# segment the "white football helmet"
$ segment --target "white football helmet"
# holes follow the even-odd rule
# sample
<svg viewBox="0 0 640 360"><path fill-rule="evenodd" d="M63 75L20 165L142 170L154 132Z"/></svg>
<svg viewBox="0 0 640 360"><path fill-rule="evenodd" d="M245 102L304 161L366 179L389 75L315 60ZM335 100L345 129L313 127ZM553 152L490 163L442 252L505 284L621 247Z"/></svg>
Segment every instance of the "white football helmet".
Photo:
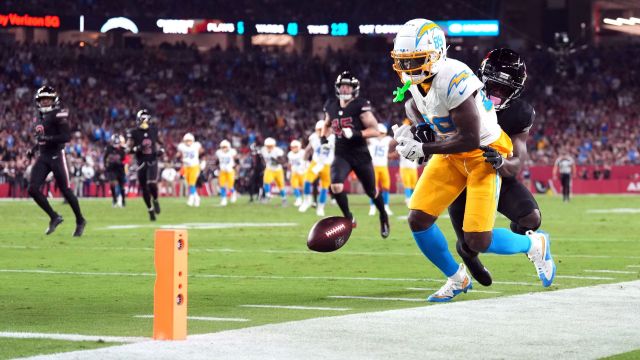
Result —
<svg viewBox="0 0 640 360"><path fill-rule="evenodd" d="M446 42L443 30L435 23L426 19L413 19L404 24L396 35L394 42L394 47L391 52L391 56L394 60L393 68L400 76L403 82L411 80L412 84L419 84L432 77L436 74L446 58Z"/></svg>
<svg viewBox="0 0 640 360"><path fill-rule="evenodd" d="M183 137L183 142L187 143L188 142L192 142L192 144L195 140L194 135L190 133L186 133Z"/></svg>
<svg viewBox="0 0 640 360"><path fill-rule="evenodd" d="M267 147L274 147L276 144L276 142L274 138L269 137L265 139L264 144Z"/></svg>
<svg viewBox="0 0 640 360"><path fill-rule="evenodd" d="M290 144L291 149L300 149L301 147L301 142L297 140L293 140Z"/></svg>
<svg viewBox="0 0 640 360"><path fill-rule="evenodd" d="M229 149L231 146L229 141L227 140L222 140L220 143L220 148L223 149Z"/></svg>

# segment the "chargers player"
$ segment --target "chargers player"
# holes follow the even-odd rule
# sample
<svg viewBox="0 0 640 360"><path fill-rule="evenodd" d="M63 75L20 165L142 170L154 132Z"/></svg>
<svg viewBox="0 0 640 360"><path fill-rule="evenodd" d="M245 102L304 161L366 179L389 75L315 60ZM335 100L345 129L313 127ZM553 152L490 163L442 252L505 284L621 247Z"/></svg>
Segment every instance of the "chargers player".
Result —
<svg viewBox="0 0 640 360"><path fill-rule="evenodd" d="M321 132L325 124L325 120L319 120L315 126L315 132L309 136L309 143L305 151L307 157L309 153L312 153L311 161L305 174L304 191L304 199L302 204L299 209L300 212L305 212L312 206L312 185L320 176L318 203L316 209L317 216L325 216L324 208L326 204L329 186L331 182L330 169L334 159L335 139L335 135L331 134L327 139L327 143L323 145L321 142Z"/></svg>
<svg viewBox="0 0 640 360"><path fill-rule="evenodd" d="M556 269L550 250L549 234L532 232L522 235L514 233L506 229L493 229L500 187L500 175L492 164L486 162L480 147L493 149L504 157L510 156L513 150L511 141L498 124L494 106L482 90L483 84L464 63L446 57L445 33L434 23L425 19L414 19L404 24L396 36L391 54L394 61L393 67L405 83L411 81L410 92L425 122L420 126L429 126L440 137L439 141L422 143L413 139L410 126L404 125L396 130L394 136L398 142L397 152L409 160L416 160L433 154L419 180L409 205L410 209L408 220L414 238L424 255L448 277L448 281L435 293L428 297L428 301L440 302L449 301L472 287L471 280L463 264L457 264L448 249L446 239L436 224L437 217L451 204L466 187L467 197L463 223L464 241L471 250L501 254L525 253L534 264L544 287L549 286L554 280Z"/></svg>
<svg viewBox="0 0 640 360"><path fill-rule="evenodd" d="M200 173L200 157L204 152L204 150L200 143L196 141L194 135L190 133L184 135L182 143L178 145L176 157L181 158L183 165L184 175L189 191L189 195L187 203L188 206L200 207L200 198L197 192L196 185L197 180Z"/></svg>
<svg viewBox="0 0 640 360"><path fill-rule="evenodd" d="M371 155L374 168L375 182L379 192L381 193L387 215L393 215L393 214L389 206L389 192L391 183L388 166L389 151L392 138L387 135L387 128L384 124L378 123L378 130L380 134L378 137L373 137L368 139L368 148ZM370 205L369 216L375 215L376 209L372 199L370 199Z"/></svg>
<svg viewBox="0 0 640 360"><path fill-rule="evenodd" d="M264 146L261 150L261 155L265 161L266 167L263 180L263 188L266 201L270 200L271 196L271 185L274 181L280 191L282 205L286 206L286 197L284 173L282 164L283 164L284 151L280 148L276 147L276 143L275 139L269 137L264 140Z"/></svg>
<svg viewBox="0 0 640 360"><path fill-rule="evenodd" d="M306 167L305 156L305 152L301 150L301 142L298 140L293 140L290 145L291 150L287 154L290 177L290 185L293 190L295 198L294 206L299 207L302 203L302 192L301 192L303 184Z"/></svg>
<svg viewBox="0 0 640 360"><path fill-rule="evenodd" d="M231 147L230 141L226 140L220 141L220 147L215 153L219 170L218 183L220 187L221 206L226 206L228 203L228 197L231 197L231 202L234 203L237 199L234 186L235 182L235 171L237 151Z"/></svg>

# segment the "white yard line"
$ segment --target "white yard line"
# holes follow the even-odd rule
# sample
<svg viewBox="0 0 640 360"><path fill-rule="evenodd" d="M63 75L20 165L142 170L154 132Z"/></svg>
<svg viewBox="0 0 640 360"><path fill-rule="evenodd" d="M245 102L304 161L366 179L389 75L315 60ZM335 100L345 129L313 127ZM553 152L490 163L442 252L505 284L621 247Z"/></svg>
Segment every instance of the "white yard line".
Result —
<svg viewBox="0 0 640 360"><path fill-rule="evenodd" d="M379 297L359 296L355 296L335 295L327 296L327 298L336 299L359 299L363 300L386 301L395 301L416 302L424 302L425 300L421 298L413 298L391 297Z"/></svg>
<svg viewBox="0 0 640 360"><path fill-rule="evenodd" d="M92 335L69 334L49 333L16 332L15 332L0 332L0 338L29 339L46 339L53 340L76 341L90 341L95 342L99 341L121 343L132 343L151 340L149 338L139 337L108 336Z"/></svg>
<svg viewBox="0 0 640 360"><path fill-rule="evenodd" d="M211 321L230 322L246 322L251 321L250 319L240 318L228 318L214 317L192 316L187 316L188 321L189 320ZM138 318L154 318L154 315L136 315L133 317Z"/></svg>
<svg viewBox="0 0 640 360"><path fill-rule="evenodd" d="M241 223L192 223L170 224L162 225L148 224L137 224L115 225L106 226L106 227L97 228L97 230L127 230L141 228L154 228L175 229L173 228L182 229L227 229L236 228L259 227L294 227L299 225L296 223L268 223L245 222Z"/></svg>
<svg viewBox="0 0 640 360"><path fill-rule="evenodd" d="M43 360L99 359L105 360L118 359L214 359L218 360L235 359L251 360L264 359L292 360L339 359L362 360L467 358L472 353L474 358L491 359L537 359L541 357L566 360L599 358L630 351L640 348L637 324L640 323L640 312L636 309L640 301L640 281L627 282L470 301L463 301L404 309L318 318L232 330L209 334L191 335L184 341L150 341L106 348L34 357ZM468 334L492 334L479 341L468 341ZM452 318L460 326L452 326Z"/></svg>
<svg viewBox="0 0 640 360"><path fill-rule="evenodd" d="M606 277L586 276L566 275L556 275L556 278L562 279L566 279L587 280L617 280L614 278L610 277Z"/></svg>
<svg viewBox="0 0 640 360"><path fill-rule="evenodd" d="M72 246L60 246L0 245L0 248L11 249L24 249L29 250L34 249L38 250L42 249L87 250L101 251L105 250L124 251L154 251L154 248L148 247L94 247ZM315 256L319 255L317 253L307 250L290 250L268 249L258 249L252 250L225 248L198 248L190 247L189 252L203 252L244 253L268 253L297 254ZM378 252L356 251L342 250L337 254L342 255L361 256L399 256L422 257L423 255L417 250L414 252ZM554 257L585 258L616 259L640 259L640 256L624 255L598 255L560 254L553 253ZM483 254L482 256L501 257L504 255L488 254Z"/></svg>
<svg viewBox="0 0 640 360"><path fill-rule="evenodd" d="M640 265L627 265L628 268L640 268Z"/></svg>
<svg viewBox="0 0 640 360"><path fill-rule="evenodd" d="M272 305L250 304L243 305L239 305L240 307L253 308L268 308L279 309L302 310L308 310L329 311L347 311L352 310L351 308L329 307L318 307L308 306L286 305Z"/></svg>
<svg viewBox="0 0 640 360"><path fill-rule="evenodd" d="M585 269L584 272L593 273L602 273L621 274L638 274L638 272L636 271L626 271L612 270L608 270L602 269L604 270L590 269Z"/></svg>
<svg viewBox="0 0 640 360"><path fill-rule="evenodd" d="M431 288L413 287L409 287L405 289L407 290L418 291L436 291L440 289L435 288ZM481 293L496 294L500 294L503 292L498 291L482 290L478 290L472 289L468 291L474 293Z"/></svg>
<svg viewBox="0 0 640 360"><path fill-rule="evenodd" d="M377 281L400 282L433 282L440 283L447 280L443 279L420 278L391 278L369 277L350 277L328 276L289 276L267 275L237 275L215 274L189 274L190 277L230 279L254 279L277 280L325 280L334 281L338 280L345 281ZM30 273L50 275L98 276L139 276L144 277L155 276L155 273L135 273L113 272L81 272L63 271L30 269L0 269L0 273ZM504 281L500 282L494 281L494 284L522 286L539 286L539 283L519 282L512 282Z"/></svg>

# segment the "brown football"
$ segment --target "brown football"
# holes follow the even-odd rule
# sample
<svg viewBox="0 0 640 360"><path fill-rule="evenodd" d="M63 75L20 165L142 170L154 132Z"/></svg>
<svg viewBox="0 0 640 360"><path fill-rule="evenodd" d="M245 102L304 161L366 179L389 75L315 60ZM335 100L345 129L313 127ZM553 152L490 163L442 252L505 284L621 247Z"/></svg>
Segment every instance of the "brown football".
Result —
<svg viewBox="0 0 640 360"><path fill-rule="evenodd" d="M317 222L312 228L309 233L307 241L307 245L310 250L321 252L329 252L334 251L342 247L348 240L352 230L352 223L350 219L343 217L334 216L325 218Z"/></svg>

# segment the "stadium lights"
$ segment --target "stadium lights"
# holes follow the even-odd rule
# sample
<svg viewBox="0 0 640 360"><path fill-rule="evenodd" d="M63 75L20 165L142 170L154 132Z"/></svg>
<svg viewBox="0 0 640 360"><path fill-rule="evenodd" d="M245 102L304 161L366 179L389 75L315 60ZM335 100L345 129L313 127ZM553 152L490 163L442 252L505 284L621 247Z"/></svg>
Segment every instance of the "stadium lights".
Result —
<svg viewBox="0 0 640 360"><path fill-rule="evenodd" d="M111 30L115 29L120 28L131 31L133 33L139 33L138 28L136 24L131 20L127 18L123 17L115 17L107 20L103 25L100 30L101 33L105 33Z"/></svg>

